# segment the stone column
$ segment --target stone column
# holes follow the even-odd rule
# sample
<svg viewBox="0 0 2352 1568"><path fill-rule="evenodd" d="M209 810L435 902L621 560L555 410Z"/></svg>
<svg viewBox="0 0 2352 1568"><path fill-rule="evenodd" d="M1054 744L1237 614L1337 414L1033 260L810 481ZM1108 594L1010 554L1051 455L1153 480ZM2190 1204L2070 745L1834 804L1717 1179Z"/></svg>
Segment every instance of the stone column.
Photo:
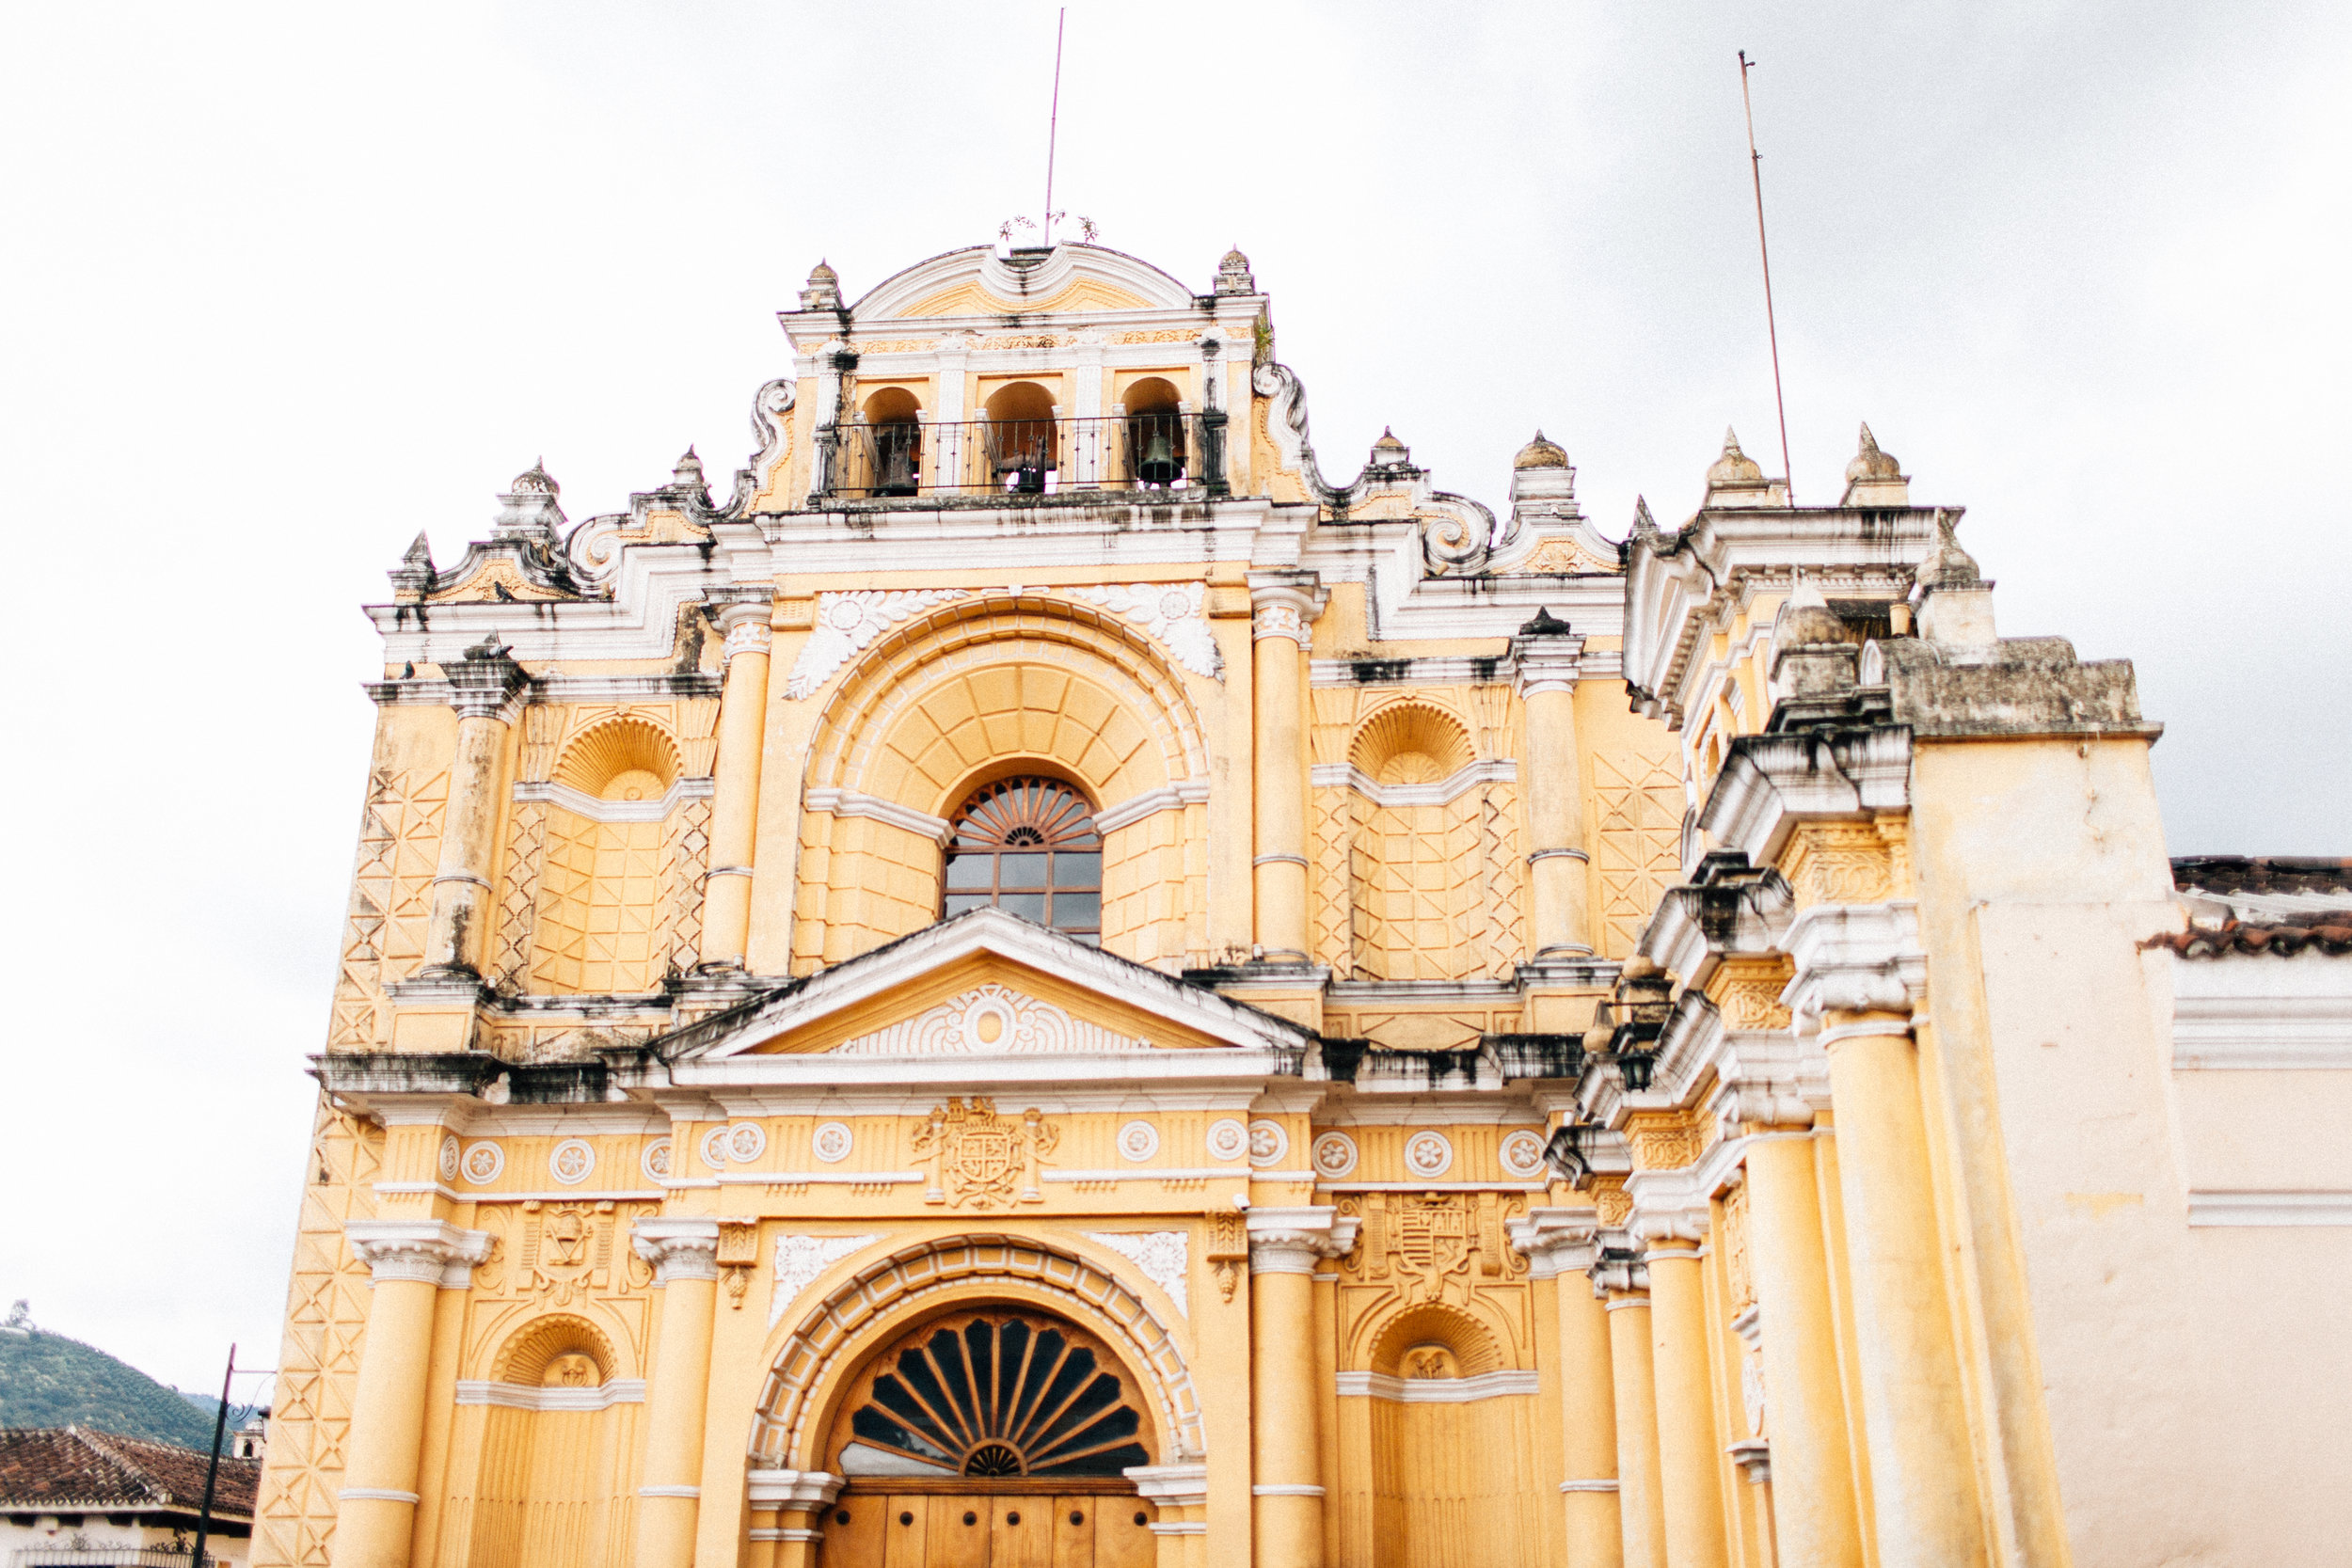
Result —
<svg viewBox="0 0 2352 1568"><path fill-rule="evenodd" d="M477 976L494 895L489 878L504 788L504 760L508 705L529 680L493 633L443 669L454 690L453 702L460 716L455 752L452 764L434 896L423 958L426 974Z"/></svg>
<svg viewBox="0 0 2352 1568"><path fill-rule="evenodd" d="M1206 1465L1202 1464L1128 1467L1122 1473L1136 1483L1140 1499L1154 1506L1158 1517L1149 1526L1156 1544L1155 1568L1206 1568L1206 1526L1207 1489Z"/></svg>
<svg viewBox="0 0 2352 1568"><path fill-rule="evenodd" d="M469 1284L470 1267L487 1258L491 1237L436 1220L352 1220L344 1226L351 1250L373 1270L373 1293L350 1420L350 1443L339 1498L335 1568L404 1568L410 1561L436 1303L441 1286Z"/></svg>
<svg viewBox="0 0 2352 1568"><path fill-rule="evenodd" d="M1511 1222L1514 1243L1530 1259L1532 1277L1555 1281L1565 1475L1560 1484L1565 1517L1566 1561L1574 1568L1620 1568L1624 1560L1609 1315L1586 1276L1597 1257L1597 1216L1589 1211L1536 1209L1524 1220Z"/></svg>
<svg viewBox="0 0 2352 1568"><path fill-rule="evenodd" d="M1828 1053L1865 1432L1869 1454L1879 1564L1885 1568L1915 1568L1982 1561L1984 1543L1967 1422L1944 1275L1915 1052L1907 1011L1829 1007L1820 1011L1821 1040Z"/></svg>
<svg viewBox="0 0 2352 1568"><path fill-rule="evenodd" d="M1280 582L1252 581L1255 729L1255 850L1252 863L1256 912L1254 938L1265 959L1304 964L1309 958L1306 741L1303 714L1310 629L1322 597L1310 576L1300 582L1288 574Z"/></svg>
<svg viewBox="0 0 2352 1568"><path fill-rule="evenodd" d="M1646 1271L1635 1253L1605 1247L1591 1270L1596 1294L1601 1299L1607 1315L1613 1379L1623 1568L1667 1568L1665 1511L1660 1482L1660 1458L1651 1327L1651 1306Z"/></svg>
<svg viewBox="0 0 2352 1568"><path fill-rule="evenodd" d="M1574 691L1583 640L1545 611L1524 626L1513 645L1518 667L1518 692L1525 705L1527 728L1522 783L1525 791L1534 927L1532 946L1535 955L1591 955L1588 911L1588 857L1584 847L1581 773L1574 714Z"/></svg>
<svg viewBox="0 0 2352 1568"><path fill-rule="evenodd" d="M1786 1563L1857 1568L1863 1560L1820 1211L1813 1135L1808 1130L1757 1128L1745 1154L1749 1271L1756 1293L1770 1462L1770 1490L1778 1559Z"/></svg>
<svg viewBox="0 0 2352 1568"><path fill-rule="evenodd" d="M1318 1416L1324 1392L1314 1386L1312 1274L1319 1259L1343 1253L1352 1243L1358 1222L1327 1207L1250 1209L1246 1217L1250 1247L1252 1364L1254 1561L1258 1568L1319 1568L1324 1557Z"/></svg>
<svg viewBox="0 0 2352 1568"><path fill-rule="evenodd" d="M725 635L727 663L720 720L710 848L700 958L705 969L740 969L746 953L765 731L765 718L771 639L770 604L765 600L729 605L718 617Z"/></svg>
<svg viewBox="0 0 2352 1568"><path fill-rule="evenodd" d="M1667 1560L1677 1568L1724 1568L1727 1559L1711 1389L1702 1261L1697 1243L1686 1233L1653 1235L1646 1253L1661 1487Z"/></svg>
<svg viewBox="0 0 2352 1568"><path fill-rule="evenodd" d="M774 1469L751 1471L747 1481L748 1499L753 1515L773 1514L774 1525L753 1527L745 1568L815 1568L829 1510L846 1482L846 1478L829 1473Z"/></svg>
<svg viewBox="0 0 2352 1568"><path fill-rule="evenodd" d="M719 1224L713 1217L638 1220L632 1240L636 1251L655 1271L655 1287L665 1291L644 1418L645 1441L638 1517L637 1568L691 1568L694 1559L714 1307L717 1296Z"/></svg>

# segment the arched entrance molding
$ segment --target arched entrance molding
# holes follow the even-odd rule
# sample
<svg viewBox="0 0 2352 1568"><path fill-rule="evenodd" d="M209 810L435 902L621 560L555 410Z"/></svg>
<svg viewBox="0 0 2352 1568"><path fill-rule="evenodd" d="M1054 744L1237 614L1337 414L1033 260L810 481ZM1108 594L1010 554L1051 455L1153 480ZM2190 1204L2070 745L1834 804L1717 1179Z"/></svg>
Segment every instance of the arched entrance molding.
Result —
<svg viewBox="0 0 2352 1568"><path fill-rule="evenodd" d="M1162 1464L1196 1463L1205 1451L1200 1412L1184 1356L1167 1328L1141 1298L1103 1266L1034 1239L997 1235L966 1235L914 1243L862 1267L804 1315L779 1346L755 1409L749 1456L756 1468L821 1469L820 1447L830 1420L830 1406L864 1361L928 1308L996 1300L1060 1313L1091 1329L1118 1353L1154 1403Z"/></svg>
<svg viewBox="0 0 2352 1568"><path fill-rule="evenodd" d="M844 788L939 816L953 808L963 778L935 780L929 788L882 776L876 758L905 713L949 677L1029 657L1101 687L1147 735L1157 764L1140 788L1161 787L1207 776L1208 750L1200 721L1168 658L1141 629L1083 605L1048 597L1009 598L1001 594L944 605L895 629L867 649L830 699L812 736L806 786ZM1099 769L1077 758L1066 758L1108 808L1136 792L1123 778L1089 776ZM995 742L991 749L1008 754L1054 755L1053 748L1025 736Z"/></svg>

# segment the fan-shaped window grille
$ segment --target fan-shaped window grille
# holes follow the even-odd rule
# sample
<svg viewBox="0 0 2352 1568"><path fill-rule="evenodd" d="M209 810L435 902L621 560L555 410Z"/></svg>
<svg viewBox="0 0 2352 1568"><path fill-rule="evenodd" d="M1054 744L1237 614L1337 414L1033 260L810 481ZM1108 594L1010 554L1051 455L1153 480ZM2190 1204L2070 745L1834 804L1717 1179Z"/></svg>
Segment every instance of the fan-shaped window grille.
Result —
<svg viewBox="0 0 2352 1568"><path fill-rule="evenodd" d="M956 816L945 863L943 914L952 915L991 904L1092 944L1100 944L1103 848L1089 802L1068 784L1051 778L1029 776L1000 781L978 791Z"/></svg>
<svg viewBox="0 0 2352 1568"><path fill-rule="evenodd" d="M1041 1316L987 1312L958 1315L928 1324L876 1359L851 1392L845 1431L836 1426L836 1467L844 1475L942 1479L1120 1478L1126 1467L1152 1464L1142 1418L1114 1359L1091 1337L1067 1323Z"/></svg>

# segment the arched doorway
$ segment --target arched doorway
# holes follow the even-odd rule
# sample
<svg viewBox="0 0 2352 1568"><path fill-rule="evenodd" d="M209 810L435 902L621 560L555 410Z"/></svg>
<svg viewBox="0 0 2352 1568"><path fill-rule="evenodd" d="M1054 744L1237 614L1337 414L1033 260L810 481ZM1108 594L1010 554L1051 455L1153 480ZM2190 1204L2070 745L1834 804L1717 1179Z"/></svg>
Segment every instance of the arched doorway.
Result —
<svg viewBox="0 0 2352 1568"><path fill-rule="evenodd" d="M875 1354L852 1379L823 1447L828 1469L849 1479L824 1521L821 1568L1144 1568L1156 1560L1149 1507L1123 1470L1152 1464L1156 1446L1149 1402L1120 1360L1097 1337L1061 1317L1025 1306L958 1310L925 1321Z"/></svg>

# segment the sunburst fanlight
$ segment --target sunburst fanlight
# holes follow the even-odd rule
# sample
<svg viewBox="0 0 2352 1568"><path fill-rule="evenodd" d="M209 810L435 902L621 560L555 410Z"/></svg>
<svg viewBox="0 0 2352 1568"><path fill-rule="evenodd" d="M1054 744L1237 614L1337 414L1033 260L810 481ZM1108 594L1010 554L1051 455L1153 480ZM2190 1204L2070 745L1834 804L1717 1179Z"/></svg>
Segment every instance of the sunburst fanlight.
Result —
<svg viewBox="0 0 2352 1568"><path fill-rule="evenodd" d="M1073 1330L1048 1321L991 1314L934 1325L882 1357L861 1402L854 1403L838 1464L850 1476L1015 1478L1119 1477L1125 1468L1152 1462L1139 1437L1143 1423L1104 1354Z"/></svg>

